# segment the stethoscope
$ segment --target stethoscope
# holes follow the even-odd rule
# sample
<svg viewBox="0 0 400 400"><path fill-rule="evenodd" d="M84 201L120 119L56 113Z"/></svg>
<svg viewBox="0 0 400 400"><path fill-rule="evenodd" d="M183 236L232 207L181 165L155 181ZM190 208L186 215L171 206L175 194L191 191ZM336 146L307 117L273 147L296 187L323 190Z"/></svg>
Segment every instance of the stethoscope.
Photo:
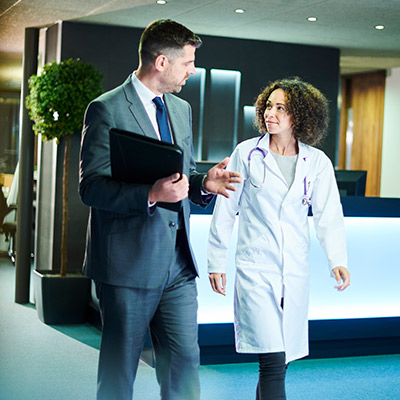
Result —
<svg viewBox="0 0 400 400"><path fill-rule="evenodd" d="M254 153L258 151L262 153L263 159L266 157L266 152L261 148L259 146L260 141L264 138L265 134L259 138L255 147L249 152L248 159L249 180L250 183L253 187L258 188L262 188L265 182L266 176L266 166L264 162L264 173L262 183L258 185L252 182L251 175L251 158Z"/></svg>
<svg viewBox="0 0 400 400"><path fill-rule="evenodd" d="M255 147L249 151L248 159L249 181L252 186L256 188L262 188L265 182L266 178L266 165L264 162L264 170L263 179L261 184L256 184L252 181L251 174L251 161L252 155L256 152L260 152L264 159L267 155L266 151L262 149L259 145L260 141L264 138L265 134L258 139ZM302 205L309 207L311 206L311 199L308 193L310 186L311 182L307 182L307 177L304 177L303 184L304 182L304 196L302 200ZM303 159L306 161L306 158Z"/></svg>
<svg viewBox="0 0 400 400"><path fill-rule="evenodd" d="M303 183L304 181L304 196L302 200L302 204L307 207L310 207L311 205L311 200L309 196L308 197L308 192L310 185L311 182L308 182L307 184L307 177L305 177ZM306 159L303 160L306 161Z"/></svg>

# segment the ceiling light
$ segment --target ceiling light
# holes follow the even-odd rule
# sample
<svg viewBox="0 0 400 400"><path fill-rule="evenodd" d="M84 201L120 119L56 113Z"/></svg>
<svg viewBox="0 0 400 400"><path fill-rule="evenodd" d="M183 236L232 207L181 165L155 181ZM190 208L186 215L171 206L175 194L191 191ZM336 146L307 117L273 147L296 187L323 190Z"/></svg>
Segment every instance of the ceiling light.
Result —
<svg viewBox="0 0 400 400"><path fill-rule="evenodd" d="M240 8L236 9L235 8L235 13L241 14L245 13L245 10Z"/></svg>
<svg viewBox="0 0 400 400"><path fill-rule="evenodd" d="M374 28L377 30L383 30L385 27L382 25L376 25Z"/></svg>
<svg viewBox="0 0 400 400"><path fill-rule="evenodd" d="M317 21L317 17L311 16L306 19L310 22L316 22Z"/></svg>
<svg viewBox="0 0 400 400"><path fill-rule="evenodd" d="M156 3L160 5L164 5L167 4L167 1L163 0L157 0Z"/></svg>

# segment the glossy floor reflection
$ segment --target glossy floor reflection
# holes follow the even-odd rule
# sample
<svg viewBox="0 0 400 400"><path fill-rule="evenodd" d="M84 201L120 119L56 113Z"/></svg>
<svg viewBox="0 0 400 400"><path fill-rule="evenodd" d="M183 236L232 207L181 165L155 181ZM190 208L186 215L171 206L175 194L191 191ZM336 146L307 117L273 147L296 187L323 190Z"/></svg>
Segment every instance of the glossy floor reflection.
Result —
<svg viewBox="0 0 400 400"><path fill-rule="evenodd" d="M0 400L95 400L98 349L100 344L100 332L89 324L76 326L48 326L39 321L33 304L19 305L14 302L15 268L7 257L0 257ZM295 361L289 366L287 378L287 392L288 400L390 400L400 399L400 355ZM253 363L246 364L234 364L201 366L200 375L202 390L202 400L253 400L257 377L257 365ZM135 387L134 400L155 400L159 398L154 369L141 362Z"/></svg>

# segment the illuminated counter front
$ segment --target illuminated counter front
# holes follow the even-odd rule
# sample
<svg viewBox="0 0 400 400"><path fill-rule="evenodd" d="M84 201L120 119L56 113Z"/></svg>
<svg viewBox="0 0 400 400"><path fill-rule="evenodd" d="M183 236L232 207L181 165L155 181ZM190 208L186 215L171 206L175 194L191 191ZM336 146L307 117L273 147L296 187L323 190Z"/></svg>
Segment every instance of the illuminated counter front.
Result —
<svg viewBox="0 0 400 400"><path fill-rule="evenodd" d="M310 333L310 357L326 357L369 354L400 353L400 263L399 259L400 237L400 199L390 199L355 197L343 197L342 201L345 217L349 269L351 273L351 286L343 292L334 290L335 280L330 276L325 255L316 238L312 218L310 217L310 235L311 239L310 258L311 281L309 319ZM193 206L191 221L191 241L201 273L198 280L199 302L198 320L199 324L199 340L202 351L202 363L216 363L253 360L254 356L238 355L234 353L233 323L233 288L235 272L234 255L237 232L237 225L232 235L228 260L227 283L227 295L224 297L213 292L210 287L207 275L207 243L212 209L208 210L203 211Z"/></svg>

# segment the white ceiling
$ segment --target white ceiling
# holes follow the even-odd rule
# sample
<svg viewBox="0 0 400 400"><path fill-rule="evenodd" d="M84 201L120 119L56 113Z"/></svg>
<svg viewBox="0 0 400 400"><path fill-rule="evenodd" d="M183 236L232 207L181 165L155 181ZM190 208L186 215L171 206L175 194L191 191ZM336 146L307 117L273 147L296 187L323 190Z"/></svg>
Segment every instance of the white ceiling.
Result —
<svg viewBox="0 0 400 400"><path fill-rule="evenodd" d="M0 7L0 88L16 89L20 86L24 32L24 27L43 27L51 25L60 20L69 20L111 24L144 28L151 21L161 18L170 18L182 23L201 36L201 34L335 47L341 49L341 72L346 73L400 67L400 0L234 0L169 0L166 5L159 5L153 0L1 0ZM305 19L310 16L317 16L317 22L309 22ZM233 11L237 8L245 8L245 13L237 14ZM379 31L373 28L380 23L386 28Z"/></svg>

